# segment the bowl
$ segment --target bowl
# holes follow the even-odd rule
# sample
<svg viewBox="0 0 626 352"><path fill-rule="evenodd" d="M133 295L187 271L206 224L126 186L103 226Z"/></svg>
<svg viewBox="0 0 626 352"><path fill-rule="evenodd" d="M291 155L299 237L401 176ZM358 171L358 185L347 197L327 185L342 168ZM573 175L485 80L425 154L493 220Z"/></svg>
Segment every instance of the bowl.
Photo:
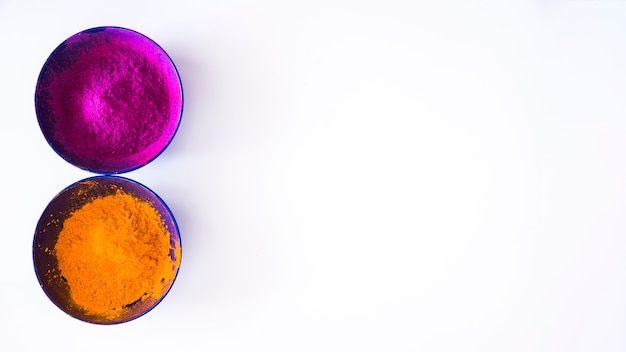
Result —
<svg viewBox="0 0 626 352"><path fill-rule="evenodd" d="M73 35L61 43L49 56L42 68L36 84L35 107L38 122L44 137L57 154L76 167L99 174L118 174L134 170L149 163L165 150L175 135L181 120L183 107L183 92L179 75L173 62L165 51L155 42L141 33L122 27L105 26L88 29Z"/></svg>
<svg viewBox="0 0 626 352"><path fill-rule="evenodd" d="M127 322L142 316L159 304L169 291L175 281L181 261L181 245L179 231L173 214L158 195L140 183L118 176L95 176L77 182L67 187L52 199L42 214L37 225L33 242L33 259L35 272L41 287L50 300L66 314L83 321L96 324L115 324Z"/></svg>

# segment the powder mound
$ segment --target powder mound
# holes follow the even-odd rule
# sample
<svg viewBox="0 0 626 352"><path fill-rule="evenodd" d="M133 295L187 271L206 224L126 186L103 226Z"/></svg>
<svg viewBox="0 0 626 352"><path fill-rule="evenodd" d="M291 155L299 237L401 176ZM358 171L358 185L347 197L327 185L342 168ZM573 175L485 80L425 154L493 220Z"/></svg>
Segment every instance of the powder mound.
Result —
<svg viewBox="0 0 626 352"><path fill-rule="evenodd" d="M130 48L117 45L113 47L103 45L92 49L91 54L76 63L74 69L66 76L59 113L67 117L59 121L58 132L59 140L65 139L66 147L73 152L81 154L89 154L94 158L106 158L127 157L142 151L156 141L161 135L169 117L169 95L158 68L141 53Z"/></svg>
<svg viewBox="0 0 626 352"><path fill-rule="evenodd" d="M60 138L73 137L66 140L67 148L77 153L88 152L94 158L127 157L140 152L158 140L167 124L170 100L169 96L158 68L139 53L129 48L116 47L112 50L98 46L91 55L78 62L71 74L66 80L67 83L63 90L62 110L59 112L68 118L61 120L59 127L62 132Z"/></svg>
<svg viewBox="0 0 626 352"><path fill-rule="evenodd" d="M170 257L170 234L157 210L150 204L122 191L115 194L97 198L77 210L65 220L54 249L58 262L59 273L66 279L72 300L89 314L114 319L120 316L134 303L146 300L158 300L166 289L165 284L174 280L176 264Z"/></svg>
<svg viewBox="0 0 626 352"><path fill-rule="evenodd" d="M39 123L47 140L64 159L81 168L103 173L128 171L146 164L155 158L169 143L176 131L181 118L183 102L181 81L173 64L162 48L148 38L136 32L119 28L108 27L102 30L81 32L67 39L49 57L40 74L36 91L36 107Z"/></svg>

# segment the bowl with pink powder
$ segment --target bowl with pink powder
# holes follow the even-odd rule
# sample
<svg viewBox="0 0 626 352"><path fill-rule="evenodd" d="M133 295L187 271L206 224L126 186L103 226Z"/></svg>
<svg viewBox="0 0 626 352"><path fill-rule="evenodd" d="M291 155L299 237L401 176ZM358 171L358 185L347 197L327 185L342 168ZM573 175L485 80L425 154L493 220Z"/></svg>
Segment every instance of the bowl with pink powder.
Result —
<svg viewBox="0 0 626 352"><path fill-rule="evenodd" d="M173 139L181 120L183 107L183 94L181 80L172 60L158 44L141 33L126 28L106 26L89 29L73 35L60 44L47 59L41 71L36 85L35 106L39 125L48 143L65 160L76 167L99 174L116 174L131 171L148 164L163 152Z"/></svg>

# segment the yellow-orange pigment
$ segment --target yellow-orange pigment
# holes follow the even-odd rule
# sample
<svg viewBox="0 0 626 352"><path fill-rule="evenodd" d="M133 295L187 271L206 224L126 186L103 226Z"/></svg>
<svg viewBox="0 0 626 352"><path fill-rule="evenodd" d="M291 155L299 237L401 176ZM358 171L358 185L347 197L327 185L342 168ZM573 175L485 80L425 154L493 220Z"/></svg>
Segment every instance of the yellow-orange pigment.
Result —
<svg viewBox="0 0 626 352"><path fill-rule="evenodd" d="M180 263L180 247L175 247L174 260L169 256L172 249L170 242L170 234L160 214L151 204L119 190L114 194L96 198L71 214L64 222L54 249L57 258L60 275L66 279L72 300L88 314L113 320L121 316L130 305L141 300L159 299L173 280Z"/></svg>

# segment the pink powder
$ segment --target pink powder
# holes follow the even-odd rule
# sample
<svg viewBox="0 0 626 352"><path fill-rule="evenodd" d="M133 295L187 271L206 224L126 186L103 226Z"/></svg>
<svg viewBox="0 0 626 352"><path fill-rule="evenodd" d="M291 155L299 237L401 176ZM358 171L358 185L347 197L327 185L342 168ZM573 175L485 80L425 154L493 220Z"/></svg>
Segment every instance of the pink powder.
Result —
<svg viewBox="0 0 626 352"><path fill-rule="evenodd" d="M44 65L37 84L35 104L41 129L49 143L64 159L78 167L98 173L116 173L129 171L145 165L158 156L167 147L179 126L183 104L182 89L177 71L167 54L152 40L134 31L116 27L100 27L79 33L69 38L55 50Z"/></svg>

